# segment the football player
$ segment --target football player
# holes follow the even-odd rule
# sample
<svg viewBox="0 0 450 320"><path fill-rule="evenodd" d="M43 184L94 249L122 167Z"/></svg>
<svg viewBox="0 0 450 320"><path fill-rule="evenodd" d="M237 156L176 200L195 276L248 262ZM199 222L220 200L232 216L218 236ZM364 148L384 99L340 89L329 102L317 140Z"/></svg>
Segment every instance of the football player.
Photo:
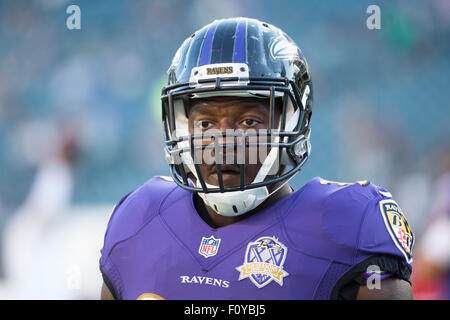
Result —
<svg viewBox="0 0 450 320"><path fill-rule="evenodd" d="M298 190L293 190L287 182L301 169L311 152L310 138L313 91L310 70L302 52L289 36L273 25L250 18L232 18L215 21L199 30L186 39L176 53L168 72L168 85L162 91L163 121L166 139L165 150L172 177L155 177L122 198L114 209L108 225L101 254L100 267L104 281L101 295L103 299L355 299L412 299L410 279L414 237L400 208L387 190L365 181L343 183L314 178Z"/></svg>

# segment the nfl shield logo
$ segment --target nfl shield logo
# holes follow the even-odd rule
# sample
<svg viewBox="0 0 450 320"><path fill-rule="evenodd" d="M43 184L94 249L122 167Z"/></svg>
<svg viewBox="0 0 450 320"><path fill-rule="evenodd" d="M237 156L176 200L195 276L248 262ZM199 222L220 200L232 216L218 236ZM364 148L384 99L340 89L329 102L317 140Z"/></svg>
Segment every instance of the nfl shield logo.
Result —
<svg viewBox="0 0 450 320"><path fill-rule="evenodd" d="M218 250L221 239L215 239L214 236L211 236L207 238L206 237L202 237L201 243L199 249L199 254L203 255L206 258L217 255Z"/></svg>

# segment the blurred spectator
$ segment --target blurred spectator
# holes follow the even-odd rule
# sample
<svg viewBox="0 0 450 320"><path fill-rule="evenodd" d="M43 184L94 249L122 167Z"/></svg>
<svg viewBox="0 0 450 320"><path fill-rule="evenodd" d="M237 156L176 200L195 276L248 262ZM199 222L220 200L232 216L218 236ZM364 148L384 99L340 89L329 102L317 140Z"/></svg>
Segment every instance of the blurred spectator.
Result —
<svg viewBox="0 0 450 320"><path fill-rule="evenodd" d="M72 198L73 190L73 164L77 156L77 146L76 133L73 128L66 127L61 131L47 123L48 128L47 135L42 141L32 140L43 147L49 143L53 144L51 148L43 148L46 152L40 152L39 167L30 191L22 206L12 216L7 222L4 232L3 243L3 260L6 286L10 291L10 298L23 299L42 299L59 297L57 292L48 292L51 280L43 276L47 261L41 257L45 253L42 244L44 237L50 233L60 217L67 210Z"/></svg>
<svg viewBox="0 0 450 320"><path fill-rule="evenodd" d="M435 181L432 191L431 205L429 207L430 211L426 225L423 234L418 239L415 250L413 280L414 299L450 299L450 192L450 151L444 149L439 155L441 173Z"/></svg>

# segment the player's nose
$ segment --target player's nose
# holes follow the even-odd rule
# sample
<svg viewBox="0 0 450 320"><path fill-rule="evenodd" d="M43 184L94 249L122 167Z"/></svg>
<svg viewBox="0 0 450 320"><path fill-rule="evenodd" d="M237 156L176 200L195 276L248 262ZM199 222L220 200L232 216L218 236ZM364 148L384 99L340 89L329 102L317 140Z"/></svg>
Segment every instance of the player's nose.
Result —
<svg viewBox="0 0 450 320"><path fill-rule="evenodd" d="M221 134L219 134L217 138L219 140L217 141L220 145L231 144L229 143L234 143L234 133L236 129L235 124L234 126L234 121L228 118L224 118L219 122L218 129Z"/></svg>
<svg viewBox="0 0 450 320"><path fill-rule="evenodd" d="M221 132L225 132L231 130L235 130L236 128L235 124L233 119L227 117L223 117L219 122L219 124L218 128Z"/></svg>

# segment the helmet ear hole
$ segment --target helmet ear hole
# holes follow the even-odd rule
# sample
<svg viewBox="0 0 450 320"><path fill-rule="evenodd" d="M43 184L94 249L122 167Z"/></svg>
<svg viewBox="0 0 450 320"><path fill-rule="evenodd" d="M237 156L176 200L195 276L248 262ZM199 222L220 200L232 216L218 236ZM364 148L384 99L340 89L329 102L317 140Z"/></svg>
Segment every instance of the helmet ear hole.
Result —
<svg viewBox="0 0 450 320"><path fill-rule="evenodd" d="M309 81L310 79L309 73L307 72L306 72L301 75L301 79L304 81Z"/></svg>

